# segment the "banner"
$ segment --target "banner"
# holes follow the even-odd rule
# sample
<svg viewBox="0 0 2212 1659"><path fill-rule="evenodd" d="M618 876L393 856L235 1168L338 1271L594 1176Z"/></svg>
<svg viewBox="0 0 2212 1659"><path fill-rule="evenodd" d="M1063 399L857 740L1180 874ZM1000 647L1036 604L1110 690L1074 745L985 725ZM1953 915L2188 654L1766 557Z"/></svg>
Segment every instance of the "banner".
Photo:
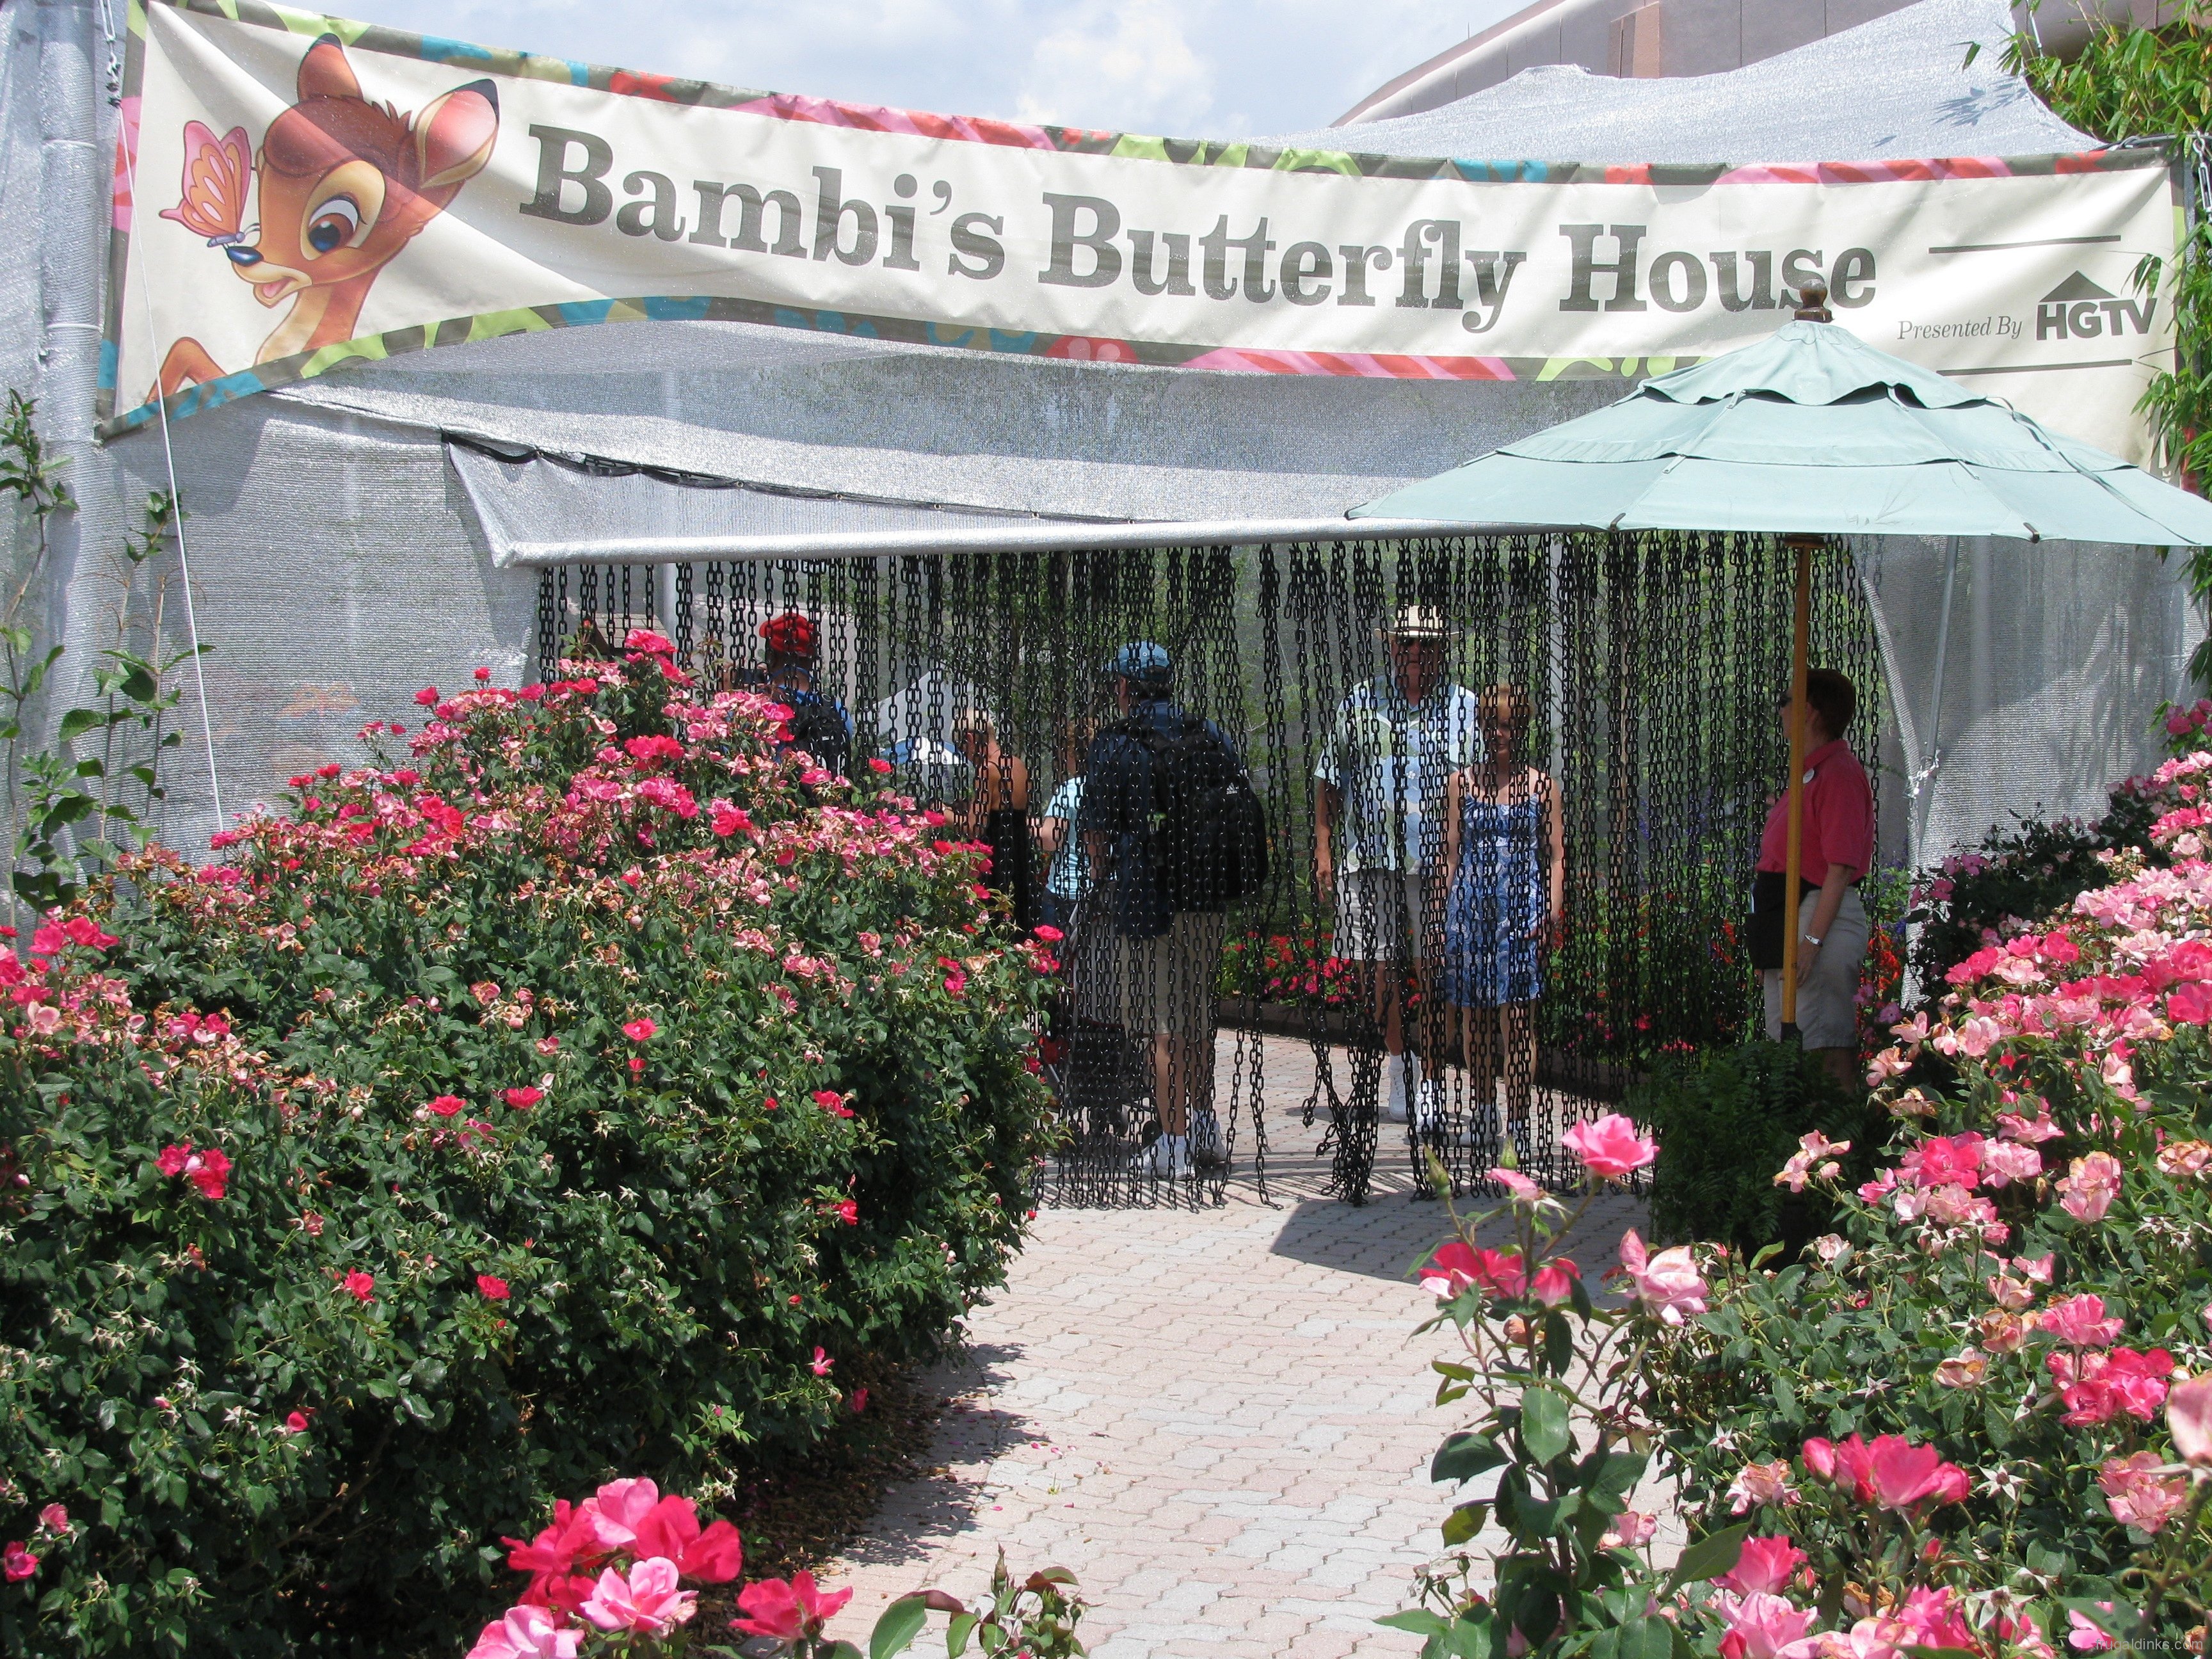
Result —
<svg viewBox="0 0 2212 1659"><path fill-rule="evenodd" d="M2146 256L2172 264L2177 216L2166 156L2146 149L2040 157L1728 167L1435 161L1173 141L846 106L477 48L239 0L152 0L134 9L116 192L104 433L142 425L164 395L173 417L363 360L527 331L613 321L724 319L1004 352L1239 372L1476 379L1637 378L1751 342L1784 321L1800 284L1825 281L1838 321L1873 344L2003 396L2057 428L2140 462L2150 446L2136 404L2152 374L2174 362L2168 299L2134 280Z"/></svg>

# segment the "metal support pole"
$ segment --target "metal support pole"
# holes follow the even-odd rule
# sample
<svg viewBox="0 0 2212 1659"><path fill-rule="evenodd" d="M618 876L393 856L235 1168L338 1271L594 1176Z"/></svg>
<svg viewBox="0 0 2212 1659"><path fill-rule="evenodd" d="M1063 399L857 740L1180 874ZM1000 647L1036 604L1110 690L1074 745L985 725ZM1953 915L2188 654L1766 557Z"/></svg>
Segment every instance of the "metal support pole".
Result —
<svg viewBox="0 0 2212 1659"><path fill-rule="evenodd" d="M1787 543L1796 553L1789 734L1790 768L1787 788L1784 927L1782 968L1781 1023L1783 1041L1796 1041L1797 969L1802 835L1805 699L1808 663L1810 593L1812 559L1816 540L1808 538L1790 538Z"/></svg>

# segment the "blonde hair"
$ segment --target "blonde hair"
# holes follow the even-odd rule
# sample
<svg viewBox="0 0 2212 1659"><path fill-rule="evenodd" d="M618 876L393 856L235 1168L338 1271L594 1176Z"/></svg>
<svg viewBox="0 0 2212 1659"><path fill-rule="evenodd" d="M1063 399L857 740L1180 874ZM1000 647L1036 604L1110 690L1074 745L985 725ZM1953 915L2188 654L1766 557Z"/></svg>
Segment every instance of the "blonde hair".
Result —
<svg viewBox="0 0 2212 1659"><path fill-rule="evenodd" d="M968 706L957 711L953 719L951 729L951 740L956 749L966 738L975 737L988 743L995 741L995 726L991 717L982 710Z"/></svg>

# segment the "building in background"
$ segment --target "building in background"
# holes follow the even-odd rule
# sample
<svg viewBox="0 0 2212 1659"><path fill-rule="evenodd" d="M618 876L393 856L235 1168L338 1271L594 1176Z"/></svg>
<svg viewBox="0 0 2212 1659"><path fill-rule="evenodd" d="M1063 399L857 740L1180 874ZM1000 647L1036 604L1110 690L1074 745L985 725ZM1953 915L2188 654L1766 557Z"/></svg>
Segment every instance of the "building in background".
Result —
<svg viewBox="0 0 2212 1659"><path fill-rule="evenodd" d="M1534 3L1402 74L1370 93L1333 124L1342 126L1429 111L1489 88L1532 67L1558 65L1620 78L1686 77L1716 74L1752 64L1901 9L1910 0L1536 0ZM2172 20L2179 0L2047 0L2037 9L2014 3L2015 20L2037 30L2047 47L2065 52L2078 46L2094 17L2150 24Z"/></svg>

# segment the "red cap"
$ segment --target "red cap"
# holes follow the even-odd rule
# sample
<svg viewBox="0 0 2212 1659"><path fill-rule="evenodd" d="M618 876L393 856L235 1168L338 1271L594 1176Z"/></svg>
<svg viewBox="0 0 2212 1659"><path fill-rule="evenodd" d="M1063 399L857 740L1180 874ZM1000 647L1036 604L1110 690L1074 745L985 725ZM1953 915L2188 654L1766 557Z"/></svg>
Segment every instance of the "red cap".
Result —
<svg viewBox="0 0 2212 1659"><path fill-rule="evenodd" d="M793 611L781 614L763 623L758 631L771 652L785 657L813 657L816 653L817 630L815 623L803 614Z"/></svg>

